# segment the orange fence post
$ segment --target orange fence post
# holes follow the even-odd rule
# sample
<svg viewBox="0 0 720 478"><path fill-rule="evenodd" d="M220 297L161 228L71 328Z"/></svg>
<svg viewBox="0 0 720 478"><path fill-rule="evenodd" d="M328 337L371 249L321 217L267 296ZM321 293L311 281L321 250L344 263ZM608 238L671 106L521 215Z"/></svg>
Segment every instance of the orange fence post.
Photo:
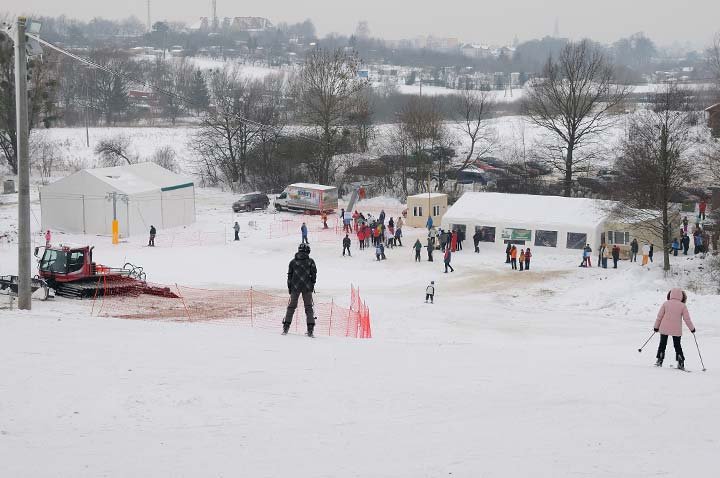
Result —
<svg viewBox="0 0 720 478"><path fill-rule="evenodd" d="M334 306L334 298L332 298L331 301L331 305L329 321L328 336L331 336L332 322L332 318Z"/></svg>
<svg viewBox="0 0 720 478"><path fill-rule="evenodd" d="M182 294L177 283L175 285L178 292L178 295L181 300L181 301L186 312L187 317L190 322L191 319L188 308L187 307Z"/></svg>
<svg viewBox="0 0 720 478"><path fill-rule="evenodd" d="M250 315L251 327L254 327L253 314L253 287L251 287L250 290Z"/></svg>

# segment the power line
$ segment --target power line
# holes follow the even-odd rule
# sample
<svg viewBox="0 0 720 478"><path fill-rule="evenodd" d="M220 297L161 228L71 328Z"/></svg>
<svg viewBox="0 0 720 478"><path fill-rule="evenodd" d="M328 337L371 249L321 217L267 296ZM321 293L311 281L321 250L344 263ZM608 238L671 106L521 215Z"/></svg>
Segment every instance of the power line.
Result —
<svg viewBox="0 0 720 478"><path fill-rule="evenodd" d="M169 91L154 84L117 71L70 52L62 48L35 35L27 34L27 36L52 49L60 53L86 65L105 72L111 75L153 90L157 92L179 100L194 108L209 111L210 113L210 109L204 106L196 104L193 100L174 92ZM240 122L252 125L261 130L270 130L279 136L289 136L282 132L280 128L255 121L238 114L232 114L230 115L222 115L237 118ZM301 134L292 135L318 144L322 144L322 142L315 138Z"/></svg>

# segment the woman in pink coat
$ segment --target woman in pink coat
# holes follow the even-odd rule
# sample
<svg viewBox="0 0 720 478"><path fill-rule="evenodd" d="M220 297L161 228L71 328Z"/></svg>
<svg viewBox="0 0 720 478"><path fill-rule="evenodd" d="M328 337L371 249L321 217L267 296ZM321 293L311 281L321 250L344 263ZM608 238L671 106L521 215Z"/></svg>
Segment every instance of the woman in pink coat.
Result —
<svg viewBox="0 0 720 478"><path fill-rule="evenodd" d="M673 343L676 353L677 367L684 370L684 357L681 345L682 325L683 320L693 334L697 331L690 317L686 304L687 297L684 291L679 288L673 288L668 292L667 299L661 307L658 313L654 326L654 331L662 333L657 354L657 359L656 366L662 366L666 347L669 335L673 337Z"/></svg>

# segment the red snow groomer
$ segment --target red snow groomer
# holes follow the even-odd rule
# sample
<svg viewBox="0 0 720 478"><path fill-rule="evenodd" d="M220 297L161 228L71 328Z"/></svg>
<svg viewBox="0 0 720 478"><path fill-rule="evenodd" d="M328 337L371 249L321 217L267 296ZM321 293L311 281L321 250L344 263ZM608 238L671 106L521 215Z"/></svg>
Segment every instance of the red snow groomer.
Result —
<svg viewBox="0 0 720 478"><path fill-rule="evenodd" d="M146 281L146 275L142 268L126 263L123 268L113 268L93 262L92 254L94 247L87 246L73 247L64 245L58 247L52 246L45 248L39 263L39 276L46 281L48 286L55 290L56 295L73 298L84 298L105 295L135 295L146 294L172 298L179 297L168 288L149 285ZM40 247L35 249L35 256L39 257Z"/></svg>

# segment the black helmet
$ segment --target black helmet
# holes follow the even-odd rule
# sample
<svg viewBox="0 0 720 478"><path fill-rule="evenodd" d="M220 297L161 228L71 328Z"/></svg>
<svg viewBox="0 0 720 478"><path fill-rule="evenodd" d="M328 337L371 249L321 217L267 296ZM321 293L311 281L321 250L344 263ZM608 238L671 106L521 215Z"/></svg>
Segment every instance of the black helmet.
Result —
<svg viewBox="0 0 720 478"><path fill-rule="evenodd" d="M307 244L303 243L298 246L298 252L310 253L311 251L310 246Z"/></svg>

